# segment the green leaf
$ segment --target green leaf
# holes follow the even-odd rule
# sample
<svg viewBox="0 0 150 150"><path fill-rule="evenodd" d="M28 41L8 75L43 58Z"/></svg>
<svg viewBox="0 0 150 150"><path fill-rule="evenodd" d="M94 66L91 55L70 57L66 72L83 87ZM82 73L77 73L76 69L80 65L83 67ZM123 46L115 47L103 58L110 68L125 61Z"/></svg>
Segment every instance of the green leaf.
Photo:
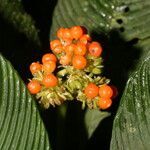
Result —
<svg viewBox="0 0 150 150"><path fill-rule="evenodd" d="M98 126L100 122L100 121L109 116L110 116L110 113L106 112L102 112L98 110L93 110L87 109L85 115L85 125L88 137L89 138L90 138Z"/></svg>
<svg viewBox="0 0 150 150"><path fill-rule="evenodd" d="M9 150L7 149L22 150L26 149L31 150L46 150L51 149L50 146L48 136L43 123L40 117L39 112L36 107L34 100L29 93L26 88L26 87L14 69L8 61L4 59L2 55L0 55L0 109L0 119L1 117L0 126L0 149Z"/></svg>
<svg viewBox="0 0 150 150"><path fill-rule="evenodd" d="M20 0L16 0L12 1L8 0L0 0L0 16L1 16L5 19L11 24L15 27L15 29L24 34L28 37L27 38L39 44L40 42L38 34L38 30L35 26L35 23L31 17L31 16L26 13Z"/></svg>
<svg viewBox="0 0 150 150"><path fill-rule="evenodd" d="M99 32L105 30L105 31L110 29L111 20L112 20L113 11L115 7L113 3L113 1L109 1L103 0L102 1L96 0L90 1L92 0L76 0L78 1L70 0L59 0L55 8L53 15L53 21L51 30L50 34L52 38L54 38L56 34L55 34L57 29L62 26L67 27L69 27L75 25L81 25L85 26L88 30L93 31Z"/></svg>
<svg viewBox="0 0 150 150"><path fill-rule="evenodd" d="M133 74L128 81L127 85L126 86L125 91L121 99L121 103L118 111L114 121L112 137L111 144L111 148L112 150L116 150L125 149L132 150L136 148L138 150L148 150L150 146L150 141L150 110L150 57L148 57L142 64L139 68L138 71Z"/></svg>
<svg viewBox="0 0 150 150"><path fill-rule="evenodd" d="M107 35L108 34L108 38L110 38L109 36L109 32L110 32L115 29L119 32L121 36L125 39L125 41L137 40L137 41L136 45L141 48L147 53L148 50L149 52L150 46L150 26L149 28L150 20L150 1L148 0L131 0L133 1L128 0L124 1L124 0L89 0L76 0L78 1L70 0L59 0L57 5L56 6L54 11L53 16L52 26L50 34L51 39L57 38L56 37L56 30L61 27L69 27L73 25L82 25L86 27L90 32L98 33L99 34L103 33Z"/></svg>

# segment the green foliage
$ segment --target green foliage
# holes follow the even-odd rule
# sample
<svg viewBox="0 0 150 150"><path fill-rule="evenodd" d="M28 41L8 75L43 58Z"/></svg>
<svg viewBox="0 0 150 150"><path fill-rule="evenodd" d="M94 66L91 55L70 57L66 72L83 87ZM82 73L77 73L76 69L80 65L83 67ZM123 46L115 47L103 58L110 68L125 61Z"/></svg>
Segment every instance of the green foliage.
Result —
<svg viewBox="0 0 150 150"><path fill-rule="evenodd" d="M50 146L47 133L44 127L44 125L40 117L39 112L36 107L34 100L28 92L24 84L14 69L8 61L4 59L2 55L0 55L0 73L1 71L0 80L0 119L1 117L0 126L0 149L9 150L7 149L21 150L28 149L28 150L32 149L47 150L51 149Z"/></svg>
<svg viewBox="0 0 150 150"><path fill-rule="evenodd" d="M56 37L55 33L58 28L62 26L67 27L74 25L82 25L86 27L92 33L103 34L101 33L106 34L110 39L109 34L114 29L118 31L121 37L123 37L125 41L129 41L133 40L138 47L142 48L142 52L144 51L148 51L150 46L149 41L150 41L149 34L150 30L148 25L150 21L149 19L150 5L150 1L148 0L143 1L139 0L132 1L114 0L109 1L103 0L92 0L94 1L88 0L82 0L78 1L70 0L59 0L58 3L55 8L53 16L53 22L50 34L52 39Z"/></svg>
<svg viewBox="0 0 150 150"><path fill-rule="evenodd" d="M109 114L111 113L106 112L102 112L98 110L91 110L87 109L85 116L85 123L86 129L88 136L88 138L91 138L92 135L98 126L101 121L105 118L111 115Z"/></svg>
<svg viewBox="0 0 150 150"><path fill-rule="evenodd" d="M149 141L150 139L150 132L149 134L150 128L150 115L149 117L150 109L150 61L150 57L146 59L145 60L135 73L129 79L124 92L123 96L122 96L120 105L116 116L114 122L113 130L112 134L111 147L112 150L121 149L129 149L131 150L136 148L138 150L148 150L150 145Z"/></svg>
<svg viewBox="0 0 150 150"><path fill-rule="evenodd" d="M53 16L53 22L50 34L52 39L53 38L57 35L54 34L58 28L62 26L67 27L74 25L82 25L92 32L94 31L98 33L108 31L112 28L111 25L111 21L112 23L114 9L116 8L113 1L109 1L103 0L102 1L96 0L90 1L92 0L76 0L78 1L70 0L59 0L55 8Z"/></svg>

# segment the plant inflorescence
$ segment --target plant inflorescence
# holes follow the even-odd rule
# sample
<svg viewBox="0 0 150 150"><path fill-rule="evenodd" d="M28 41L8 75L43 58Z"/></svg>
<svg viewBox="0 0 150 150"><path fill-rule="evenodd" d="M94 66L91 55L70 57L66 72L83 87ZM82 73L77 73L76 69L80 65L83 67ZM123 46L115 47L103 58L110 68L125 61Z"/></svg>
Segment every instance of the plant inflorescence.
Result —
<svg viewBox="0 0 150 150"><path fill-rule="evenodd" d="M43 55L41 62L33 62L30 66L30 70L33 76L33 77L28 84L28 88L31 94L35 94L38 101L44 108L49 108L50 106L61 105L65 101L69 100L73 100L82 102L82 108L85 108L86 104L90 109L105 109L109 108L112 104L112 100L115 96L116 88L109 85L110 80L103 76L102 77L103 64L103 60L101 56L103 49L100 43L96 41L92 41L92 38L87 33L86 29L80 26L74 26L70 28L60 28L57 32L57 39L50 41L50 48L52 52Z"/></svg>

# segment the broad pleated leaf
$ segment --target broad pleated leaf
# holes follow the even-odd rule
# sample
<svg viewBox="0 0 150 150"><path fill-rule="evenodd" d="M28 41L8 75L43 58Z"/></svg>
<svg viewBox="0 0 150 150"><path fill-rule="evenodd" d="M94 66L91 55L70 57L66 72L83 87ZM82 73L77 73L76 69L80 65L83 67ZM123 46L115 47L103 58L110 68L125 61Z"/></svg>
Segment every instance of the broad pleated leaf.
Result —
<svg viewBox="0 0 150 150"><path fill-rule="evenodd" d="M23 149L32 150L48 150L52 148L50 148L48 136L43 123L41 119L38 111L35 104L34 100L29 93L21 80L18 76L18 75L9 62L6 60L0 55L0 149L3 150L25 150Z"/></svg>
<svg viewBox="0 0 150 150"><path fill-rule="evenodd" d="M89 0L59 0L58 3L55 8L53 16L53 21L50 36L52 39L56 37L56 30L60 27L69 27L73 25L82 25L92 32L95 32L99 34L102 33L108 34L110 32L114 29L117 29L126 41L135 40L139 41L138 42L138 47L141 47L145 49L145 51L148 51L150 47L150 37L149 39L150 30L149 26L150 22L150 1L148 0L131 0L133 1L128 0L124 1L124 0Z"/></svg>
<svg viewBox="0 0 150 150"><path fill-rule="evenodd" d="M114 150L124 150L122 149L131 150L135 149L138 150L149 150L150 144L150 115L150 56L149 58L145 60L136 73L132 75L128 81L126 88L124 92L118 112L114 121L113 131L112 134L111 149Z"/></svg>
<svg viewBox="0 0 150 150"><path fill-rule="evenodd" d="M113 16L113 12L115 8L113 1L101 0L102 1L98 0L75 0L77 1L71 0L59 0L55 8L53 16L53 22L50 34L52 39L53 38L56 37L55 31L60 27L69 27L75 25L81 25L85 26L88 30L93 31L99 32L106 31L111 29L111 24Z"/></svg>

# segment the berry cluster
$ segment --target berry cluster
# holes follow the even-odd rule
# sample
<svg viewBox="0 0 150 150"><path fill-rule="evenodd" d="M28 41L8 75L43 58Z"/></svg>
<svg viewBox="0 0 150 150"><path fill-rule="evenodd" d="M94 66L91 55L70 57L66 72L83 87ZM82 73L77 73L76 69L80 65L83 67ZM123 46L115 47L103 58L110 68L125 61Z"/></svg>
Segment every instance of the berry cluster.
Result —
<svg viewBox="0 0 150 150"><path fill-rule="evenodd" d="M99 42L93 41L91 37L87 33L86 29L80 26L74 26L70 28L61 28L57 31L57 35L58 39L56 39L50 42L50 48L53 53L48 53L42 56L42 63L37 62L33 62L30 66L30 70L33 76L32 80L28 84L28 88L31 94L35 94L40 104L45 108L49 108L50 105L54 106L62 104L65 100L77 100L82 102L82 108L85 108L86 104L90 109L94 108L105 109L109 108L112 104L112 100L116 95L117 91L115 87L108 85L110 80L105 78L101 76L102 72L103 66L102 64L103 60L101 56L103 50L101 45Z"/></svg>

